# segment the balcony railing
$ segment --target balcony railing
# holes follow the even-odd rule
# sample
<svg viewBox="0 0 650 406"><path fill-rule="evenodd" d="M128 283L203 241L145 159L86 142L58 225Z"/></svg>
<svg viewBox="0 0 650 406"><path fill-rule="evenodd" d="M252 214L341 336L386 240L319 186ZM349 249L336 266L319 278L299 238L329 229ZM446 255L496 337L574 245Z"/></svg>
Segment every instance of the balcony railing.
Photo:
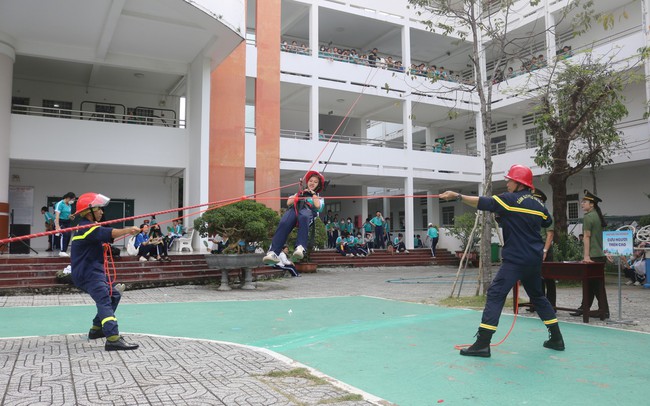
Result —
<svg viewBox="0 0 650 406"><path fill-rule="evenodd" d="M20 114L24 115L57 118L86 120L90 121L142 125L165 127L177 127L184 128L185 122L172 117L165 116L164 112L176 114L173 110L142 107L135 108L135 110L148 110L153 112L153 115L142 115L118 113L102 112L83 110L66 109L51 107L43 107L26 105L14 104L11 109L12 114Z"/></svg>

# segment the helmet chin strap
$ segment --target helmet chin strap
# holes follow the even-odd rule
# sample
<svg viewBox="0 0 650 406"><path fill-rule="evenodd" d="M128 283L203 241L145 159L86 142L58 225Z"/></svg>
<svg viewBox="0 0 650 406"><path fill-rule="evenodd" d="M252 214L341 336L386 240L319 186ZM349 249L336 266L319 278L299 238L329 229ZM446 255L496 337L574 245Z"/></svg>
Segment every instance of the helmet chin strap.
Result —
<svg viewBox="0 0 650 406"><path fill-rule="evenodd" d="M98 222L101 220L96 218L95 211L93 207L89 205L90 212L92 216L92 218L94 222Z"/></svg>

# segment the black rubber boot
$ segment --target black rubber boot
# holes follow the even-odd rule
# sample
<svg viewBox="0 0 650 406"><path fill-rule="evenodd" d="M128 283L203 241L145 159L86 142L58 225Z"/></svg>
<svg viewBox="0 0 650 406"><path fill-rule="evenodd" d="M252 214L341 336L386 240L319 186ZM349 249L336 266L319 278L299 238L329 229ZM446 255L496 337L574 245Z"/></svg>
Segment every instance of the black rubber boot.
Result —
<svg viewBox="0 0 650 406"><path fill-rule="evenodd" d="M565 346L562 335L560 331L559 324L555 323L548 326L549 336L549 340L545 341L543 344L544 347L558 351L565 351Z"/></svg>
<svg viewBox="0 0 650 406"><path fill-rule="evenodd" d="M116 341L109 341L107 340L105 344L105 350L108 351L117 351L134 350L138 348L140 346L137 344L129 344L124 341L123 337L121 337Z"/></svg>
<svg viewBox="0 0 650 406"><path fill-rule="evenodd" d="M105 335L102 329L90 329L88 333L88 339L91 340L97 339L105 337Z"/></svg>
<svg viewBox="0 0 650 406"><path fill-rule="evenodd" d="M476 335L477 339L476 342L469 347L460 350L460 354L464 356L491 357L490 346L491 338L495 331L483 328L479 328L479 329Z"/></svg>

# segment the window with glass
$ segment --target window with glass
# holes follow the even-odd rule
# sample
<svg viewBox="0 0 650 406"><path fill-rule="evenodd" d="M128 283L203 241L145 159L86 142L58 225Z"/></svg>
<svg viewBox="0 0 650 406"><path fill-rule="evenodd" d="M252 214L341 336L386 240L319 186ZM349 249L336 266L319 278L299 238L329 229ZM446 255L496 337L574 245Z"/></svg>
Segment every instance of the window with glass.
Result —
<svg viewBox="0 0 650 406"><path fill-rule="evenodd" d="M42 104L43 110L43 116L48 117L71 118L72 114L72 102L65 101L49 100L43 100Z"/></svg>
<svg viewBox="0 0 650 406"><path fill-rule="evenodd" d="M441 212L442 210L442 225L446 227L449 226L453 226L454 224L455 212L455 207L453 206L449 206L445 207L442 207Z"/></svg>

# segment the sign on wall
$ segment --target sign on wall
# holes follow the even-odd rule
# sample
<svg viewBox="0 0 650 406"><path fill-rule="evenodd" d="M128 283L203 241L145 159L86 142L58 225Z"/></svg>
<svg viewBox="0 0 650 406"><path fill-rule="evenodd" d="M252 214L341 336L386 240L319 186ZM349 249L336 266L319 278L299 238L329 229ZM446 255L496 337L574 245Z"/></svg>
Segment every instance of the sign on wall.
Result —
<svg viewBox="0 0 650 406"><path fill-rule="evenodd" d="M34 197L34 188L27 186L9 186L9 197L10 213L13 213L13 224L26 224L33 225Z"/></svg>

